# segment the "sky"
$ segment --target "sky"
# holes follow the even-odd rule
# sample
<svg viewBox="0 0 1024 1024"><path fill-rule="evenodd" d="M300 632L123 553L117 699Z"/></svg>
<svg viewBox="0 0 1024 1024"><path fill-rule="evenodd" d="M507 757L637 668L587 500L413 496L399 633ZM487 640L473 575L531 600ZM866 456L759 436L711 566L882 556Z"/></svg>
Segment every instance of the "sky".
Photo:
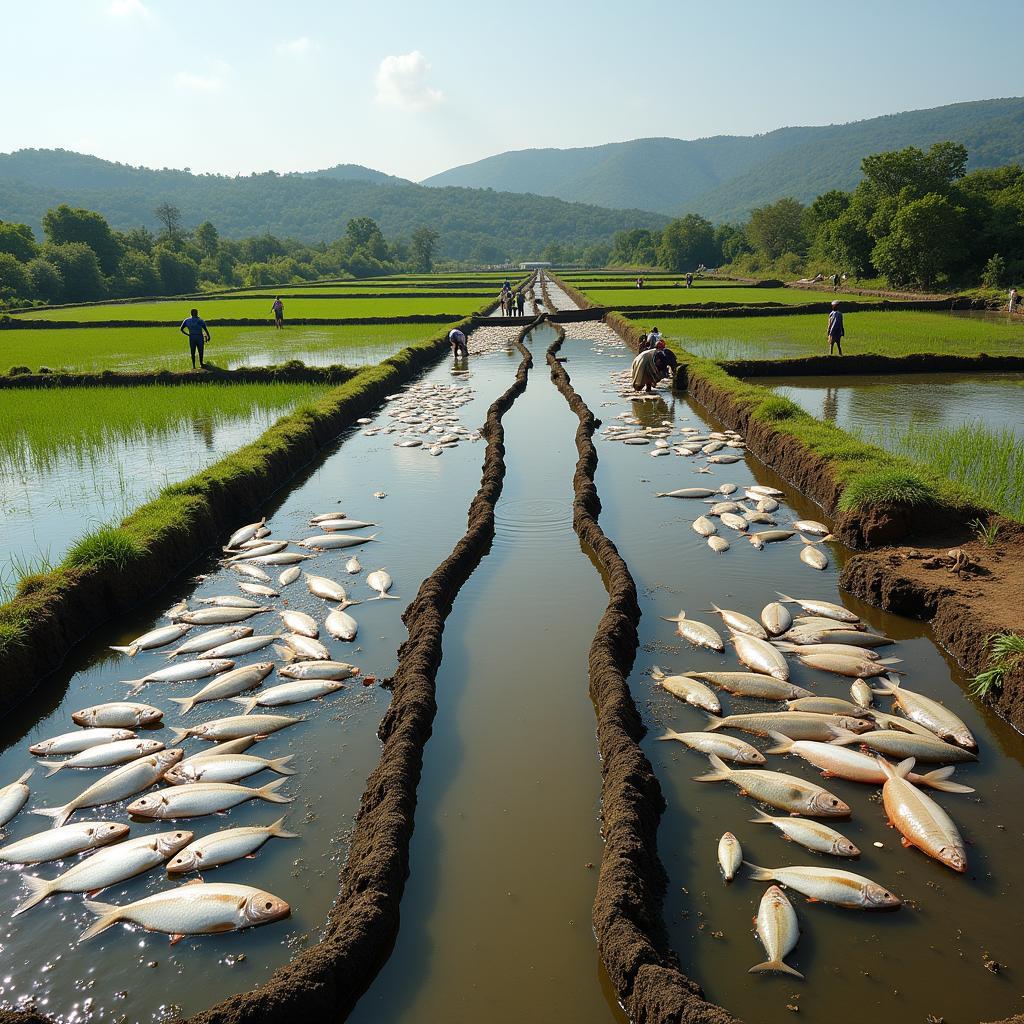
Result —
<svg viewBox="0 0 1024 1024"><path fill-rule="evenodd" d="M595 145L649 136L697 138L721 134L759 134L783 126L837 123L960 101L1024 95L1024 50L1019 1L863 0L854 5L796 0L692 4L674 0L524 0L504 5L432 0L287 0L1 0L5 50L0 65L0 153L28 147L71 149L130 164L229 174L313 169L354 162L414 180L509 149Z"/></svg>

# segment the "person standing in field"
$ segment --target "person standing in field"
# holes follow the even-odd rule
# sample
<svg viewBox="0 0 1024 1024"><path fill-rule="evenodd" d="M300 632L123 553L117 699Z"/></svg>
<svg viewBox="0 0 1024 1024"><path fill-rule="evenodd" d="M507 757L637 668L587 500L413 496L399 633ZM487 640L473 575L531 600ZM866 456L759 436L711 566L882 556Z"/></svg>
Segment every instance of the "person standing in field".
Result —
<svg viewBox="0 0 1024 1024"><path fill-rule="evenodd" d="M832 277L832 281L833 287L834 292L839 290L841 281L839 273L834 273Z"/></svg>
<svg viewBox="0 0 1024 1024"><path fill-rule="evenodd" d="M692 288L693 282L693 272L687 272L686 277L686 288L688 289Z"/></svg>
<svg viewBox="0 0 1024 1024"><path fill-rule="evenodd" d="M1019 301L1019 295L1016 287L1011 287L1008 298L1008 311L1011 315L1016 312Z"/></svg>
<svg viewBox="0 0 1024 1024"><path fill-rule="evenodd" d="M516 293L515 299L519 317L524 316L525 302L525 296L521 288Z"/></svg>
<svg viewBox="0 0 1024 1024"><path fill-rule="evenodd" d="M284 307L281 299L278 295L275 299L272 305L272 311L274 315L275 325L277 329L283 328L283 315Z"/></svg>
<svg viewBox="0 0 1024 1024"><path fill-rule="evenodd" d="M197 352L199 357L199 368L205 368L204 357L204 345L210 341L210 333L206 324L198 315L198 310L194 308L190 310L190 316L183 321L180 327L180 333L188 336L193 369L196 369L196 358Z"/></svg>
<svg viewBox="0 0 1024 1024"><path fill-rule="evenodd" d="M837 350L839 355L842 356L841 342L845 332L843 315L840 310L838 300L833 300L828 319L827 333L829 344L829 354L833 355L833 347Z"/></svg>

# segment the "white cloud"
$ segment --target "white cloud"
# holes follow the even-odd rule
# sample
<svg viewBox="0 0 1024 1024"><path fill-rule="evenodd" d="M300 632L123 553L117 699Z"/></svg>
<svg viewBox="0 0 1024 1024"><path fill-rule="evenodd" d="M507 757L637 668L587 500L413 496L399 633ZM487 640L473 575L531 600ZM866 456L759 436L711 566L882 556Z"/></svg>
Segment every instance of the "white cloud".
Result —
<svg viewBox="0 0 1024 1024"><path fill-rule="evenodd" d="M386 56L381 62L376 75L377 101L381 104L411 111L426 110L442 102L444 94L428 85L427 78L431 66L422 53L417 50L407 54Z"/></svg>
<svg viewBox="0 0 1024 1024"><path fill-rule="evenodd" d="M288 56L299 57L309 56L320 48L318 43L306 36L302 36L297 38L279 43L276 48L277 52Z"/></svg>
<svg viewBox="0 0 1024 1024"><path fill-rule="evenodd" d="M180 71L176 73L173 80L176 87L180 90L189 92L210 94L220 92L223 88L230 70L229 66L222 62L215 62L207 73L199 73Z"/></svg>
<svg viewBox="0 0 1024 1024"><path fill-rule="evenodd" d="M154 20L154 14L145 4L142 0L111 0L107 7L107 14L112 17L127 19L134 19L147 22Z"/></svg>

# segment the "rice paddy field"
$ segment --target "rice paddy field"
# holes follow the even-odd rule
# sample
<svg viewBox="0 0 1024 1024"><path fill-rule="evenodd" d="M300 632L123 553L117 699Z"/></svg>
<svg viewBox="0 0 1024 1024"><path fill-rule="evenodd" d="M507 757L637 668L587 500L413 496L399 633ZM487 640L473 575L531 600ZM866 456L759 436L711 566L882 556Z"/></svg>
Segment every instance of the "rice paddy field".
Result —
<svg viewBox="0 0 1024 1024"><path fill-rule="evenodd" d="M682 286L645 286L642 290L635 287L608 287L603 285L581 284L575 285L595 303L609 307L676 304L681 305L698 305L706 303L725 303L739 305L799 305L818 302L832 301L837 296L832 291L820 292L800 289L747 287L730 283L699 281L690 290ZM858 295L839 295L844 304L855 304L859 302L877 302L877 297Z"/></svg>

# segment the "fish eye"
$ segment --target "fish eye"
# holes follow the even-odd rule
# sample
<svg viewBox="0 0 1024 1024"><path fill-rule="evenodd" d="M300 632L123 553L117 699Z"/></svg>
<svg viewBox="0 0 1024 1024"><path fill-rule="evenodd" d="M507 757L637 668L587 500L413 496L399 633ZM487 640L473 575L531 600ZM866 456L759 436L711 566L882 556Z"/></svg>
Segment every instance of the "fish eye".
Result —
<svg viewBox="0 0 1024 1024"><path fill-rule="evenodd" d="M273 906L271 902L267 902L265 905L265 909L270 910L271 910Z"/></svg>

